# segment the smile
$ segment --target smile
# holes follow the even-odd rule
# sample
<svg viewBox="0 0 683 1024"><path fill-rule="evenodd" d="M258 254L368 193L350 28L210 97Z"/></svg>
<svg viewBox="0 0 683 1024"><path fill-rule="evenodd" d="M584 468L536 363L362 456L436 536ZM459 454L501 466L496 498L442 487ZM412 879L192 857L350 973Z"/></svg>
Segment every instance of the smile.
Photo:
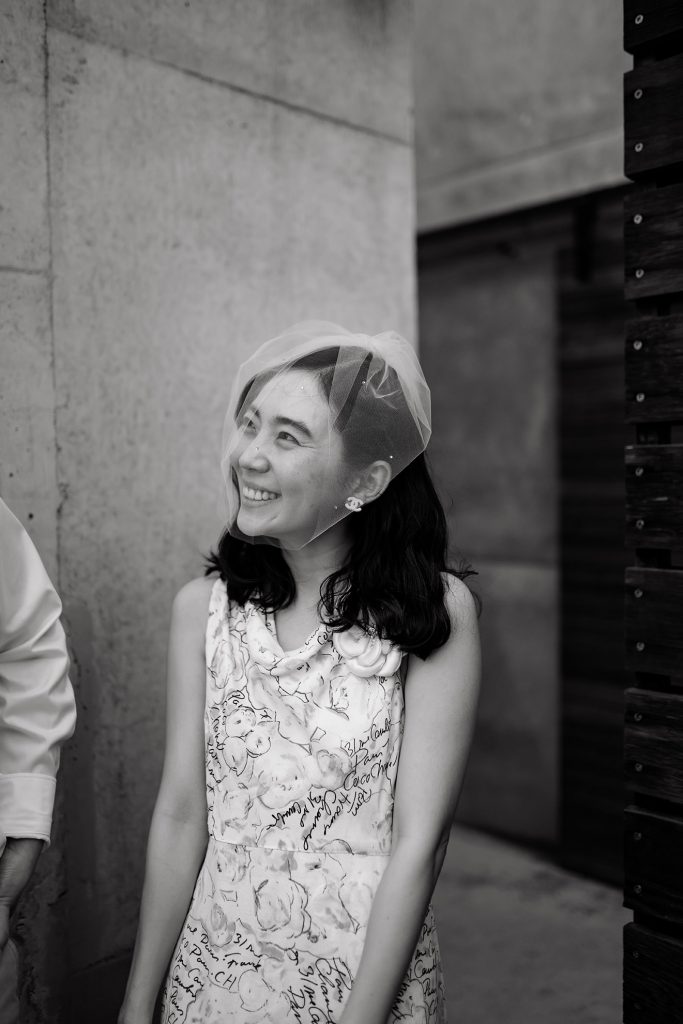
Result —
<svg viewBox="0 0 683 1024"><path fill-rule="evenodd" d="M253 501L269 501L280 497L276 493L263 490L250 488L245 485L242 489L244 497Z"/></svg>

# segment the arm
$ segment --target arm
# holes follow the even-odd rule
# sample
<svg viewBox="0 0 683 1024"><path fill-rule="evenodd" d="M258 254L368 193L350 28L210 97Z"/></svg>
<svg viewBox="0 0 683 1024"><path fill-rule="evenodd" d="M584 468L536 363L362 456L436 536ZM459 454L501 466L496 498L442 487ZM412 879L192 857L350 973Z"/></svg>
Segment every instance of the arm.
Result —
<svg viewBox="0 0 683 1024"><path fill-rule="evenodd" d="M182 927L208 841L205 768L204 716L206 677L204 643L211 579L196 579L182 588L174 600L169 641L165 755L161 781L149 834L139 925L131 969L119 1021L123 1024L142 1024L151 1020L157 994Z"/></svg>
<svg viewBox="0 0 683 1024"><path fill-rule="evenodd" d="M69 662L64 631L59 620L62 606L30 537L4 503L0 501L0 707L0 827L7 836L39 838L49 845L56 776L59 765L61 744L73 734L76 718L74 694L68 676Z"/></svg>
<svg viewBox="0 0 683 1024"><path fill-rule="evenodd" d="M42 848L49 846L57 770L59 766L61 744L73 734L76 720L75 696L68 677L69 663L65 635L60 622L61 603L29 535L4 502L0 502L0 837L8 837L0 859L0 952L7 941L10 914L32 874Z"/></svg>
<svg viewBox="0 0 683 1024"><path fill-rule="evenodd" d="M413 955L432 893L442 866L471 745L480 683L480 651L476 606L467 586L456 578L448 577L447 605L454 629L447 643L422 662L411 663L405 689L405 723L396 781L391 856L374 897L360 965L348 1000L339 1024L385 1024Z"/></svg>

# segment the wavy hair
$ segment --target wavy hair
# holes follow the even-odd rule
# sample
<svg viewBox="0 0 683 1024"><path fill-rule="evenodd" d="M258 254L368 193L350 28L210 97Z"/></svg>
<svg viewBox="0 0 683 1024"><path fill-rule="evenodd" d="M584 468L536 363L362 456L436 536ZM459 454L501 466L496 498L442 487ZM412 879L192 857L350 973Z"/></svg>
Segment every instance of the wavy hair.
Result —
<svg viewBox="0 0 683 1024"><path fill-rule="evenodd" d="M379 497L364 506L361 514L349 515L350 546L345 562L322 582L317 613L330 629L341 632L356 624L365 629L375 627L379 636L390 640L407 653L413 652L423 659L448 640L452 627L445 601L444 572L464 580L477 572L463 563L457 568L448 564L448 531L446 517L423 452L398 474ZM257 544L234 537L226 528L216 548L206 557L206 575L217 571L227 586L228 596L242 606L249 598L263 610L275 611L290 605L296 597L296 583L279 547L267 544ZM387 438L415 428L410 414L392 413L391 423L378 423L376 403L363 402L363 389L353 388L347 400L354 403L355 429L377 437L378 451L386 451ZM339 348L335 347L316 351L292 364L292 368L314 372L329 403ZM345 409L333 409L335 423L344 423L348 413ZM358 381L368 352L358 349ZM479 613L481 606L480 596L472 592ZM249 382L238 404L238 409L253 382ZM346 445L353 435L341 433Z"/></svg>

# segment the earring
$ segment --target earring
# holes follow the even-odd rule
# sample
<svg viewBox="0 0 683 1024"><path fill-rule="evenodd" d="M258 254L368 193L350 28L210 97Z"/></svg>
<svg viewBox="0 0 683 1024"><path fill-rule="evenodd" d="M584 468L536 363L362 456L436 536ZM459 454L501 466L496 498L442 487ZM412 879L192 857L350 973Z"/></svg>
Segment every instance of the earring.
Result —
<svg viewBox="0 0 683 1024"><path fill-rule="evenodd" d="M349 496L345 503L345 507L350 511L359 512L363 504L363 499L356 496Z"/></svg>

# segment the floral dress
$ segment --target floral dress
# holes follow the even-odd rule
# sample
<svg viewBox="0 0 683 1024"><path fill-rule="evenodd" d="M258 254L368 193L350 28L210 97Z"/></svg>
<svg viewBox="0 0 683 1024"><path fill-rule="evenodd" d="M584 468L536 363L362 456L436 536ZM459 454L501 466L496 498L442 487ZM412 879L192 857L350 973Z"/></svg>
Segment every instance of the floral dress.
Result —
<svg viewBox="0 0 683 1024"><path fill-rule="evenodd" d="M373 898L390 856L394 791L403 727L404 705L400 667L402 651L357 628L335 635L321 624L299 650L284 652L278 642L273 617L248 601L242 606L228 599L225 584L218 579L212 588L206 636L207 677L205 723L209 843L163 989L162 1024L317 1024L338 1022L358 969ZM411 961L387 1021L446 1024L442 968L431 902Z"/></svg>

